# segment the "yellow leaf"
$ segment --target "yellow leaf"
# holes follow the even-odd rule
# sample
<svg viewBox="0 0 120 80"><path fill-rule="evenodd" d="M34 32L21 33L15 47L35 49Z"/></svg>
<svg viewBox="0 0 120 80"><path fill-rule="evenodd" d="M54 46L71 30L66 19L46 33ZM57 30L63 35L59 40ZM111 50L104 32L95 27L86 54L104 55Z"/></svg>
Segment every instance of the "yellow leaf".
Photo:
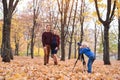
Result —
<svg viewBox="0 0 120 80"><path fill-rule="evenodd" d="M95 0L90 0L88 1L92 3L94 1Z"/></svg>
<svg viewBox="0 0 120 80"><path fill-rule="evenodd" d="M90 13L86 12L85 12L81 15L86 16Z"/></svg>
<svg viewBox="0 0 120 80"><path fill-rule="evenodd" d="M95 16L96 18L97 14L95 10L92 14L92 16Z"/></svg>
<svg viewBox="0 0 120 80"><path fill-rule="evenodd" d="M102 4L98 4L98 7L102 8L106 8L106 4L100 3Z"/></svg>
<svg viewBox="0 0 120 80"><path fill-rule="evenodd" d="M17 73L13 76L16 78L20 78L21 76L21 75Z"/></svg>
<svg viewBox="0 0 120 80"><path fill-rule="evenodd" d="M97 20L96 23L96 24L100 25L101 23L101 22Z"/></svg>
<svg viewBox="0 0 120 80"><path fill-rule="evenodd" d="M90 3L91 1L91 3L95 1L93 0L89 0ZM97 0L97 2L100 2L104 0L102 0Z"/></svg>
<svg viewBox="0 0 120 80"><path fill-rule="evenodd" d="M117 9L118 7L120 10L120 2L116 2Z"/></svg>
<svg viewBox="0 0 120 80"><path fill-rule="evenodd" d="M120 16L120 9L118 9L118 16Z"/></svg>

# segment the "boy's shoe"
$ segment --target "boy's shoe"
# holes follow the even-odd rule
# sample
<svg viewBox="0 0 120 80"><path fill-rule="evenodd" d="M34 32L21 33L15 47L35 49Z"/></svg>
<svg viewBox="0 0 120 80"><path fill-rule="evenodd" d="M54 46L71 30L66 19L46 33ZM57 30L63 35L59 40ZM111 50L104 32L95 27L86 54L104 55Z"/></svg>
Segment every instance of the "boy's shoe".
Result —
<svg viewBox="0 0 120 80"><path fill-rule="evenodd" d="M43 64L46 65L46 63Z"/></svg>

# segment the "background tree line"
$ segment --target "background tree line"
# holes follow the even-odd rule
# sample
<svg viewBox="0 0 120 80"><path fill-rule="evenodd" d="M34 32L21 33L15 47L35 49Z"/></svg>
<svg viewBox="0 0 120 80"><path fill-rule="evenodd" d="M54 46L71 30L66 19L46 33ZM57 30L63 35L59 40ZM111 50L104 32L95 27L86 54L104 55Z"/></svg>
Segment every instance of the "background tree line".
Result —
<svg viewBox="0 0 120 80"><path fill-rule="evenodd" d="M11 59L13 59L13 55L18 55L22 54L27 55L31 55L31 58L34 58L34 55L43 55L43 53L41 41L41 35L44 30L46 25L49 24L54 28L58 30L61 38L61 45L60 49L59 54L58 54L63 62L66 58L70 59L77 56L77 42L81 42L85 41L89 43L89 47L93 49L97 56L98 53L103 53L103 56L104 64L110 64L110 57L111 53L116 53L118 56L118 60L120 60L120 8L120 1L118 0L105 0L106 2L105 4L104 1L100 0L87 0L89 1L83 0L34 0L28 1L29 4L25 6L27 6L23 11L19 12L19 5L23 4L25 0L1 0L0 5L3 8L0 8L1 13L0 11L1 16L0 25L1 29L0 30L1 34L0 32L1 55L2 59L4 62L10 62Z"/></svg>

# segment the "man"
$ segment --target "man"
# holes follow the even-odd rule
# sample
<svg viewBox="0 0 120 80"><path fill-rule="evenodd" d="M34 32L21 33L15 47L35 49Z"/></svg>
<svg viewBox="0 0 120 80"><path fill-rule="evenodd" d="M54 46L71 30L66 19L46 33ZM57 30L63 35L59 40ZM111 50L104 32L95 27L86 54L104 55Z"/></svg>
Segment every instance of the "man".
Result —
<svg viewBox="0 0 120 80"><path fill-rule="evenodd" d="M82 44L84 45L79 45L80 49L79 50L79 54L84 54L88 57L88 61L87 65L88 69L88 73L91 73L92 71L92 65L95 59L95 55L86 44Z"/></svg>
<svg viewBox="0 0 120 80"><path fill-rule="evenodd" d="M51 26L49 25L46 26L46 30L42 35L42 42L44 50L44 65L48 64L49 62L49 55L51 47L50 49L50 47L52 40L52 33L50 32L51 30Z"/></svg>

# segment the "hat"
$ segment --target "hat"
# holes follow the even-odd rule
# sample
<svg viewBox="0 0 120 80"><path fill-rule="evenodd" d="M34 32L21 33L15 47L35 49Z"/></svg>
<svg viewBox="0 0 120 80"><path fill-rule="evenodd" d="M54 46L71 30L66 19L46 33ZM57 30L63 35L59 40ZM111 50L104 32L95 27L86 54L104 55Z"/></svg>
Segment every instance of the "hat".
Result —
<svg viewBox="0 0 120 80"><path fill-rule="evenodd" d="M79 42L76 44L79 46L81 46L81 43Z"/></svg>

